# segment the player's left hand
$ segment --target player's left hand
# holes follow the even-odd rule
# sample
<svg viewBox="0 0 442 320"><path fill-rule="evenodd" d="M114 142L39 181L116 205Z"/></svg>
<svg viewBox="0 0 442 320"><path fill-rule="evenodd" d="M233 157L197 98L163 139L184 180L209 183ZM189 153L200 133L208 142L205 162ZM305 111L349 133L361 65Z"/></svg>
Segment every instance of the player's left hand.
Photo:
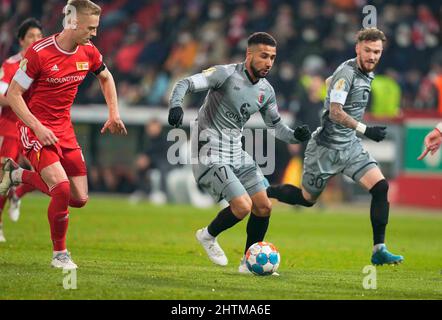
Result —
<svg viewBox="0 0 442 320"><path fill-rule="evenodd" d="M120 118L112 118L108 119L101 130L101 132L102 134L106 132L106 130L108 130L113 134L122 134L127 135L127 131L123 122Z"/></svg>
<svg viewBox="0 0 442 320"><path fill-rule="evenodd" d="M295 138L300 141L303 142L309 140L311 136L311 133L307 125L303 125L295 128L294 133Z"/></svg>

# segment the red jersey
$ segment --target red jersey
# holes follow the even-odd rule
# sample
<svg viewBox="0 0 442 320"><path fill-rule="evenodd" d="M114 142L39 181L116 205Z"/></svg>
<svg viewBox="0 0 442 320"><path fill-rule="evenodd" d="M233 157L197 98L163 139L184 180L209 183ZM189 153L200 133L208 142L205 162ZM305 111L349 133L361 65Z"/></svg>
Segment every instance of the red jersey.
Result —
<svg viewBox="0 0 442 320"><path fill-rule="evenodd" d="M80 45L72 52L66 52L59 47L55 39L58 33L34 43L27 51L14 78L20 85L27 90L23 96L31 113L45 126L53 131L59 140L59 144L66 148L74 148L78 147L71 121L70 110L76 96L79 86L90 71L95 72L101 70L103 64L101 55L97 48L90 42L85 45Z"/></svg>
<svg viewBox="0 0 442 320"><path fill-rule="evenodd" d="M16 72L19 67L20 61L22 57L20 53L19 53L7 59L2 65L0 71L0 95L6 95L7 90ZM9 106L0 106L0 136L10 137L14 138L18 137L18 131L16 125L18 119L16 115Z"/></svg>

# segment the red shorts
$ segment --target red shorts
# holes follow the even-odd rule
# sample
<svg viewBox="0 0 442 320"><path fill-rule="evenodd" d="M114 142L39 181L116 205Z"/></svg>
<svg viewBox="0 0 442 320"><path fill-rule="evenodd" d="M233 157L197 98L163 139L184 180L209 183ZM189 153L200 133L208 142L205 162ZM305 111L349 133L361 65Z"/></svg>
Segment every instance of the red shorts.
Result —
<svg viewBox="0 0 442 320"><path fill-rule="evenodd" d="M0 158L10 158L17 162L22 149L19 141L18 138L14 138L6 136L0 136Z"/></svg>
<svg viewBox="0 0 442 320"><path fill-rule="evenodd" d="M79 176L83 176L87 175L87 171L85 161L80 147L78 146L74 148L70 147L64 147L58 143L48 146L42 146L41 144L31 130L25 130L21 129L21 134L20 138L23 148L23 153L30 161L34 169L39 173L45 168L57 162L60 162L68 177Z"/></svg>

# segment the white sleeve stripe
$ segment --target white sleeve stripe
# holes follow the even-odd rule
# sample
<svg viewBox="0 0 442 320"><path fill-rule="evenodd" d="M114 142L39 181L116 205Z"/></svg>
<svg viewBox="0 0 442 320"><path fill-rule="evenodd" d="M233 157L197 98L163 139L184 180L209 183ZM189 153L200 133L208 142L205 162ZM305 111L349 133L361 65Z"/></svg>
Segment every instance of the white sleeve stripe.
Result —
<svg viewBox="0 0 442 320"><path fill-rule="evenodd" d="M338 103L344 105L345 105L346 100L348 93L348 92L340 90L336 90L332 89L330 93L330 103Z"/></svg>
<svg viewBox="0 0 442 320"><path fill-rule="evenodd" d="M35 79L30 78L22 69L18 69L13 79L14 80L22 87L26 90L29 89L30 86L34 80Z"/></svg>
<svg viewBox="0 0 442 320"><path fill-rule="evenodd" d="M209 84L207 79L206 78L203 74L199 73L200 74L196 74L190 77L190 79L192 82L195 90L199 90L203 89L208 88Z"/></svg>
<svg viewBox="0 0 442 320"><path fill-rule="evenodd" d="M9 84L3 81L0 81L0 95L5 95L6 92L9 86Z"/></svg>

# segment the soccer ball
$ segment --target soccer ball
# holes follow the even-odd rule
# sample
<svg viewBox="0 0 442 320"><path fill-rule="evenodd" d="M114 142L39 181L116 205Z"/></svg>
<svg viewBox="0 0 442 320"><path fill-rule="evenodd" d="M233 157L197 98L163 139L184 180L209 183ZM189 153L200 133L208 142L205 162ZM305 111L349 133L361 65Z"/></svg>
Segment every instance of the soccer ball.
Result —
<svg viewBox="0 0 442 320"><path fill-rule="evenodd" d="M281 260L280 255L278 250L272 243L266 242L257 242L249 247L246 253L246 264L249 270L254 274L262 276L269 275L275 272L278 268Z"/></svg>

